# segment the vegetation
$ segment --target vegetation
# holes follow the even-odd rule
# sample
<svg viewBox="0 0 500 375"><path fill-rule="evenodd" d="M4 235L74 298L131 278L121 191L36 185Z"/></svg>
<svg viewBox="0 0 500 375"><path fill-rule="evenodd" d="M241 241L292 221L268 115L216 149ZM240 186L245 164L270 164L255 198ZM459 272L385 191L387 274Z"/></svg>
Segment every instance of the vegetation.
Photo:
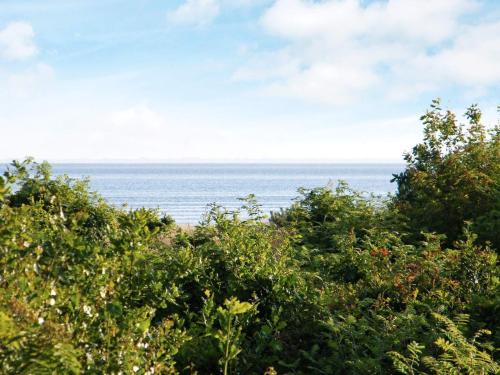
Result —
<svg viewBox="0 0 500 375"><path fill-rule="evenodd" d="M396 196L385 200L352 192L343 182L336 188L303 189L291 207L273 214L267 222L253 196L244 200L241 209L234 212L212 205L198 226L189 233L178 228L169 217L160 218L156 211L143 209L127 211L111 207L96 194L90 193L86 181L77 181L64 177L52 178L48 163L14 162L0 179L0 374L356 374L494 374L500 372L498 357L500 304L498 259L500 224L499 129L488 132L481 124L479 110L474 106L468 110L469 128L458 124L452 112L443 113L436 101L424 118L424 141L407 156L407 170L394 178L399 186Z"/></svg>
<svg viewBox="0 0 500 375"><path fill-rule="evenodd" d="M408 165L405 171L394 178L398 185L398 195L395 203L397 207L409 220L410 231L418 234L421 229L447 234L449 245L461 235L464 221L472 221L474 230L478 235L481 242L491 241L498 250L500 245L500 127L496 126L488 131L481 121L481 112L475 104L469 108L465 115L469 122L467 126L459 123L454 113L450 111L443 111L440 107L440 102L436 99L429 110L421 119L425 126L423 143L416 145L410 154L404 155Z"/></svg>

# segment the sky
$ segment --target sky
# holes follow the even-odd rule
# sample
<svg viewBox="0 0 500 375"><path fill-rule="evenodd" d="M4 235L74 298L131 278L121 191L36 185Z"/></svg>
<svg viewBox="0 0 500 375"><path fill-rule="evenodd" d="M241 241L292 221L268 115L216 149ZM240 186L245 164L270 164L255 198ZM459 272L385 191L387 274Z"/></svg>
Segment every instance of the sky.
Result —
<svg viewBox="0 0 500 375"><path fill-rule="evenodd" d="M497 106L500 102L500 1L493 0L200 0L0 0L0 161L32 156L39 160L60 161L267 161L396 162L421 139L422 129L419 119L434 98L440 97L445 107L463 113L469 104L478 103L485 113L485 122L498 122Z"/></svg>

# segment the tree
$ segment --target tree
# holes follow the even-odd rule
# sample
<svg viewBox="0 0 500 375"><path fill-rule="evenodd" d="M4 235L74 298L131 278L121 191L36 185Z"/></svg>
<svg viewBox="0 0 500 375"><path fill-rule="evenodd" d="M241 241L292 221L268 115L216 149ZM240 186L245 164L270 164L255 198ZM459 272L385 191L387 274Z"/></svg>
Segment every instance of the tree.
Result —
<svg viewBox="0 0 500 375"><path fill-rule="evenodd" d="M445 111L441 108L439 100L434 100L429 111L421 117L424 127L424 141L416 145L411 152L404 156L407 163L406 170L394 177L398 187L394 202L396 207L408 218L411 230L417 237L421 231L432 231L446 234L448 244L458 239L466 221L471 221L473 230L478 234L480 242L490 241L496 249L500 250L500 173L500 130L498 126L489 129L484 126L481 120L482 114L477 105L470 106L464 115L468 121L467 125L459 123L454 113L449 110Z"/></svg>

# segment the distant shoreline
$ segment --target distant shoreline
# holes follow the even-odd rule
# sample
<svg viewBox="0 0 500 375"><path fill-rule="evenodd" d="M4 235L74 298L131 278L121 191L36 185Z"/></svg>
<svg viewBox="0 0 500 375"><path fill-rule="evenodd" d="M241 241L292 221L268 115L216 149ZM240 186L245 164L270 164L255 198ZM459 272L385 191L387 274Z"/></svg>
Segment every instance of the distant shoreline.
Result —
<svg viewBox="0 0 500 375"><path fill-rule="evenodd" d="M317 160L265 160L219 160L164 160L76 160L56 160L46 159L52 165L401 165L405 165L404 161L373 160L361 161L353 160L339 161ZM9 164L14 160L23 160L18 158L0 160L0 164ZM46 160L44 159L37 159L40 160Z"/></svg>

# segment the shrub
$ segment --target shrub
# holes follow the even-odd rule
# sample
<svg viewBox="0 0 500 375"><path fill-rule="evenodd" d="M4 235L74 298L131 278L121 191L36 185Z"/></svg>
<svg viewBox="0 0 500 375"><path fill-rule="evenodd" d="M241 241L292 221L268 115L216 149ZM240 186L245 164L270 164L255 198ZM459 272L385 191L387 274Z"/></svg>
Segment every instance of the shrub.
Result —
<svg viewBox="0 0 500 375"><path fill-rule="evenodd" d="M459 123L454 113L442 110L439 100L435 100L430 109L421 119L424 125L424 141L413 148L412 152L405 155L407 166L405 171L393 177L398 189L394 202L399 211L408 217L411 230L416 237L422 231L431 231L446 234L448 245L459 238L465 221L473 221L473 229L478 235L481 242L490 241L496 249L500 249L500 173L500 130L498 126L488 130L481 121L481 112L476 105L470 106L465 115L468 125Z"/></svg>
<svg viewBox="0 0 500 375"><path fill-rule="evenodd" d="M63 177L51 178L49 164L37 164L30 160L14 163L0 180L0 372L7 374L173 374L178 373L275 374L498 373L500 282L497 255L486 242L497 243L498 166L494 164L499 135L488 135L479 123L476 107L469 110L472 126L464 133L450 114L442 115L435 103L434 113L427 114L425 144L416 147L405 172L397 177L399 192L391 203L352 191L344 182L334 189L327 188L304 189L291 207L273 214L269 223L252 195L242 201L242 207L233 211L212 205L194 231L186 232L176 226L168 216L160 218L156 210L126 210L114 208L88 189L88 183ZM425 212L436 215L429 221ZM472 225L463 222L474 218Z"/></svg>

